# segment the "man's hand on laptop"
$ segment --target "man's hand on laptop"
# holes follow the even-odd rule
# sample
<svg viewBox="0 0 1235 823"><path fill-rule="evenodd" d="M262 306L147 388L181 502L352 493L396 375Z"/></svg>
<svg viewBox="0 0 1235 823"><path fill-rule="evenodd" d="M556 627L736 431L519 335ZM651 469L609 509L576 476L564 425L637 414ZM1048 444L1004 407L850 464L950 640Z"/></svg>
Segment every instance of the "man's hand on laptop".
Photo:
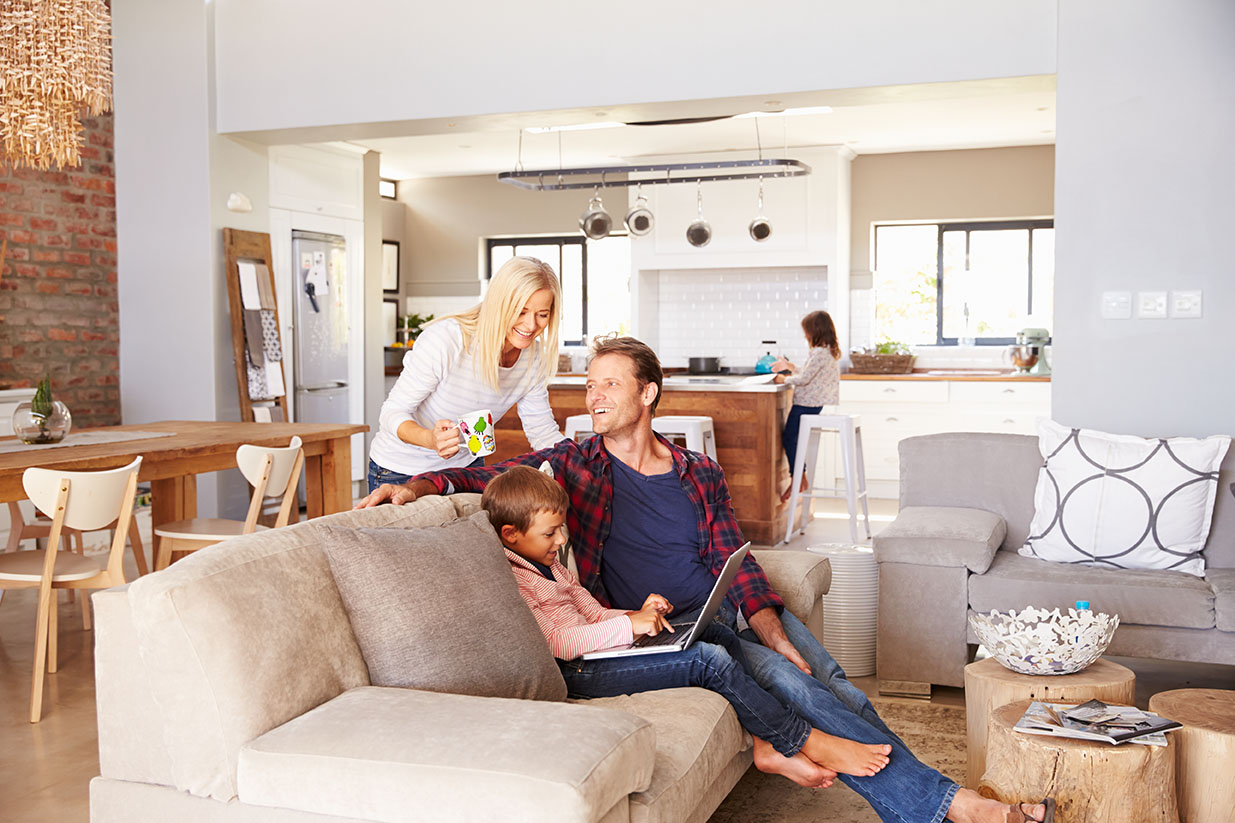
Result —
<svg viewBox="0 0 1235 823"><path fill-rule="evenodd" d="M422 496L437 494L437 489L430 481L422 479L414 479L405 485L383 484L357 503L353 509L358 509L372 507L386 503L401 505L412 502Z"/></svg>
<svg viewBox="0 0 1235 823"><path fill-rule="evenodd" d="M798 668L808 675L812 674L810 667L798 651L789 640L785 632L778 613L774 607L767 607L748 617L748 623L765 647L779 652Z"/></svg>
<svg viewBox="0 0 1235 823"><path fill-rule="evenodd" d="M635 639L645 635L657 636L663 628L673 634L674 630L655 604L650 605L646 603L642 610L627 613L631 621L633 634Z"/></svg>

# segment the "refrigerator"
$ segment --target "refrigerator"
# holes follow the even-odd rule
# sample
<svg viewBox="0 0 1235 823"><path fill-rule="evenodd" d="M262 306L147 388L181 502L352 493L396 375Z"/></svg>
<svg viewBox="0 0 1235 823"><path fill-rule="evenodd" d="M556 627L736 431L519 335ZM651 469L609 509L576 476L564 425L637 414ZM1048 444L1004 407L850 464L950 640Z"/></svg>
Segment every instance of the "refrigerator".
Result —
<svg viewBox="0 0 1235 823"><path fill-rule="evenodd" d="M307 423L349 423L349 384L348 369L349 327L347 313L347 284L346 245L342 236L296 230L292 232L292 257L294 276L294 355L295 421Z"/></svg>

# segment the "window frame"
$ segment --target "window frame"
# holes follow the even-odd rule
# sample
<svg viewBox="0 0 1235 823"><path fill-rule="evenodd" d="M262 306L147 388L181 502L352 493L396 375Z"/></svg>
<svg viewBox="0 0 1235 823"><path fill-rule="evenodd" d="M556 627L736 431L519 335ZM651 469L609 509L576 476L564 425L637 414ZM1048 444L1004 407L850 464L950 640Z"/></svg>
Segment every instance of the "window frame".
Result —
<svg viewBox="0 0 1235 823"><path fill-rule="evenodd" d="M978 231L1024 230L1028 233L1026 313L1032 313L1033 303L1033 232L1037 229L1054 229L1054 217L1006 220L979 220L942 222L934 221L916 221L875 223L873 227L873 252L874 270L878 272L878 230L884 227L937 226L936 245L936 337L935 346L959 346L959 337L945 337L943 333L944 273L944 233L951 231L964 231L966 258L969 254L971 232ZM975 346L999 346L1015 344L1015 337L975 337Z"/></svg>
<svg viewBox="0 0 1235 823"><path fill-rule="evenodd" d="M560 285L562 281L562 248L568 245L579 245L581 249L581 293L580 298L582 339L561 339L559 345L582 345L588 334L588 253L587 238L582 235L524 235L526 236L496 237L486 238L484 279L487 285L494 275L492 252L495 247L509 247L514 248L525 245L557 245L559 249L559 257L557 261L544 261L553 265Z"/></svg>

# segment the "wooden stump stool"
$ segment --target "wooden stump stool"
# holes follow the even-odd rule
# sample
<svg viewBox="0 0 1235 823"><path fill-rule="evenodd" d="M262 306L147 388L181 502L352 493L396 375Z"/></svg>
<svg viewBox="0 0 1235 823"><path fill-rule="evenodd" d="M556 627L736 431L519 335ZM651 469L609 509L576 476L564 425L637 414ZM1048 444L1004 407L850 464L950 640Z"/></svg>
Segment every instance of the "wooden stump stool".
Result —
<svg viewBox="0 0 1235 823"><path fill-rule="evenodd" d="M1181 816L1188 823L1229 823L1235 812L1235 691L1204 689L1180 689L1155 694L1149 701L1149 710L1184 724L1183 728L1168 733L1176 752L1176 781L1178 802Z"/></svg>
<svg viewBox="0 0 1235 823"><path fill-rule="evenodd" d="M1009 670L992 657L967 665L964 672L967 721L968 768L966 786L975 789L986 768L987 722L992 710L1011 702L1025 699L1063 703L1080 703L1093 698L1117 705L1133 705L1135 698L1135 674L1119 664L1101 658L1083 671L1071 675L1049 676L1030 676Z"/></svg>
<svg viewBox="0 0 1235 823"><path fill-rule="evenodd" d="M1041 736L1014 731L1013 727L1032 701L1019 701L994 710L988 725L987 767L977 789L981 795L1009 803L1030 802L1044 796L1055 796L1058 806L1055 823L1179 823L1174 776L1174 745L1168 732L1168 747L1124 743L1118 746L1105 743Z"/></svg>

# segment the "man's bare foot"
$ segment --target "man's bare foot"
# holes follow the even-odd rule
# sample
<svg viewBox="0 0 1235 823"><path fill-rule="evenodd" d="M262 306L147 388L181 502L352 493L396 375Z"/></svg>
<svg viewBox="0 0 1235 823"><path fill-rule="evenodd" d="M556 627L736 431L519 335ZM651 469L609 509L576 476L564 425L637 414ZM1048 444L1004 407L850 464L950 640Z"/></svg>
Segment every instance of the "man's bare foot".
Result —
<svg viewBox="0 0 1235 823"><path fill-rule="evenodd" d="M761 771L773 774L779 774L802 786L810 788L827 788L831 786L836 776L836 772L819 765L800 752L792 757L785 757L775 750L767 741L754 737L754 765Z"/></svg>
<svg viewBox="0 0 1235 823"><path fill-rule="evenodd" d="M1011 806L992 799L985 798L971 790L963 788L955 794L946 818L954 823L1022 823L1026 820L1043 821L1047 810L1043 804L1022 803L1018 806Z"/></svg>
<svg viewBox="0 0 1235 823"><path fill-rule="evenodd" d="M825 767L841 773L857 776L872 776L888 765L891 746L887 744L865 744L835 736L813 728L802 750L811 760Z"/></svg>
<svg viewBox="0 0 1235 823"><path fill-rule="evenodd" d="M791 496L793 487L791 473L790 478L790 482L782 493L780 498L782 502L787 502ZM804 493L809 490L808 480L805 474L803 474L800 485L800 491Z"/></svg>

